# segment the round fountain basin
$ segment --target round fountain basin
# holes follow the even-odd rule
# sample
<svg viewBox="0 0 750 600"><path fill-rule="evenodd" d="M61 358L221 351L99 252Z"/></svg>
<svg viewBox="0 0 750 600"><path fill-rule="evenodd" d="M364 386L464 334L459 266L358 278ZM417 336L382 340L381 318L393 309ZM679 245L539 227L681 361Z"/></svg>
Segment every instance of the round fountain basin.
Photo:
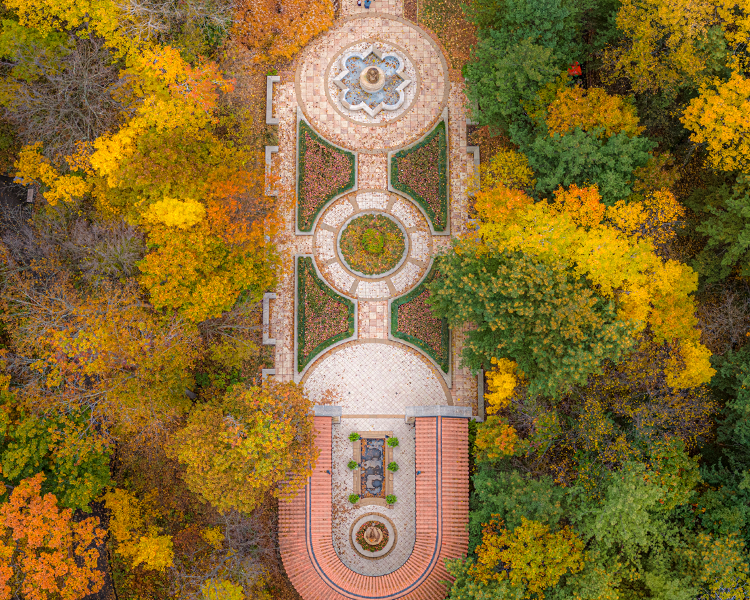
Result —
<svg viewBox="0 0 750 600"><path fill-rule="evenodd" d="M383 88L386 82L386 78L383 69L378 66L373 65L363 69L360 75L360 85L363 90L371 94L379 91Z"/></svg>

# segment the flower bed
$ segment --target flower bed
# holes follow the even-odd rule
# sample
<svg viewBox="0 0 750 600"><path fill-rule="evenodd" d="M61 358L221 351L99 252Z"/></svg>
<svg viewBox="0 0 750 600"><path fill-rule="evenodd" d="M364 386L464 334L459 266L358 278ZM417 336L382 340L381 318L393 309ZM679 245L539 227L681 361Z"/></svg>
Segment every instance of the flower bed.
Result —
<svg viewBox="0 0 750 600"><path fill-rule="evenodd" d="M375 275L387 272L396 267L403 256L406 248L402 231L393 220L383 215L375 214L367 214L355 218L349 222L342 233L339 243L341 254L345 262L353 271L367 275Z"/></svg>
<svg viewBox="0 0 750 600"><path fill-rule="evenodd" d="M298 288L297 307L297 340L298 344L297 355L298 371L301 371L310 360L331 345L352 336L354 332L354 303L331 289L316 275L311 257L299 257L297 267Z"/></svg>
<svg viewBox="0 0 750 600"><path fill-rule="evenodd" d="M354 187L355 179L355 154L337 148L323 139L304 121L299 121L298 204L297 210L298 228L302 231L311 231L314 220L328 201Z"/></svg>
<svg viewBox="0 0 750 600"><path fill-rule="evenodd" d="M404 192L421 205L430 219L435 231L445 231L447 224L448 202L447 167L447 138L445 121L441 121L423 141L412 147L398 152L391 157L391 185L397 190Z"/></svg>
<svg viewBox="0 0 750 600"><path fill-rule="evenodd" d="M383 523L376 521L367 521L357 530L356 539L357 543L365 550L372 552L377 552L383 549L387 545L389 538L388 530ZM374 545L370 545L365 539L364 535L366 530L372 526L373 526L382 532L383 536L378 544Z"/></svg>
<svg viewBox="0 0 750 600"><path fill-rule="evenodd" d="M410 342L424 351L439 365L443 372L447 373L449 368L450 335L447 319L439 319L433 316L431 309L425 300L431 295L425 284L431 282L438 274L433 270L422 283L409 293L404 296L393 301L391 305L391 330L394 337Z"/></svg>

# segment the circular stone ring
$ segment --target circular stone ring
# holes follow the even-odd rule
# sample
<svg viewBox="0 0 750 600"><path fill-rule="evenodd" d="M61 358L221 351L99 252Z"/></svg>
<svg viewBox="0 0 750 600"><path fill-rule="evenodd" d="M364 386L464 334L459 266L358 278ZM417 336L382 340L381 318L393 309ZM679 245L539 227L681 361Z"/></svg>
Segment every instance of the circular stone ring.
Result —
<svg viewBox="0 0 750 600"><path fill-rule="evenodd" d="M366 558L376 559L381 558L390 553L395 546L397 535L395 527L392 521L380 513L368 513L357 518L352 525L350 531L350 540L356 552L360 555ZM385 546L380 550L375 552L371 552L357 542L357 533L361 527L370 521L374 521L386 527L388 534L388 540Z"/></svg>

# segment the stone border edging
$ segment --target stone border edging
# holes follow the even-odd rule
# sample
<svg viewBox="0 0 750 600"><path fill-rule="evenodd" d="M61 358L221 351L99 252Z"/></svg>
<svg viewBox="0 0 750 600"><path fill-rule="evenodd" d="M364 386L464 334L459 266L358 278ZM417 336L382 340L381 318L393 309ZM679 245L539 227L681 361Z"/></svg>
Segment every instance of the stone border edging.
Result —
<svg viewBox="0 0 750 600"><path fill-rule="evenodd" d="M279 83L281 78L278 75L266 76L266 125L279 125L279 117L273 117L273 83Z"/></svg>
<svg viewBox="0 0 750 600"><path fill-rule="evenodd" d="M463 418L470 419L473 417L472 412L472 408L468 406L432 405L426 406L411 406L405 408L405 423L413 423L415 418L424 417L440 417Z"/></svg>
<svg viewBox="0 0 750 600"><path fill-rule="evenodd" d="M306 257L310 258L316 274L323 283L331 289L338 295L341 295L338 291L331 287L319 271L313 255L305 254L295 254L293 258L294 262L294 302L293 306L294 312L294 352L293 379L295 383L299 383L312 365L316 363L321 356L325 355L328 351L337 347L343 344L358 340L358 303L357 299L347 299L354 304L354 328L353 335L330 345L317 355L310 357L302 371L298 371L298 354L299 350L298 345L298 263L300 257Z"/></svg>
<svg viewBox="0 0 750 600"><path fill-rule="evenodd" d="M270 190L268 188L268 184L267 184L269 172L271 168L271 163L272 159L271 155L279 152L279 146L265 146L265 174L264 191L265 195L270 196L278 196L278 191Z"/></svg>
<svg viewBox="0 0 750 600"><path fill-rule="evenodd" d="M276 345L276 340L270 337L270 300L273 299L273 300L277 299L277 294L268 292L264 294L262 302L262 323L263 327L262 340L262 345Z"/></svg>
<svg viewBox="0 0 750 600"><path fill-rule="evenodd" d="M324 78L326 96L331 105L340 115L348 121L356 125L379 127L383 127L397 122L409 113L413 108L419 96L421 88L421 75L419 71L418 62L414 61L410 54L399 45L389 42L384 42L375 37L370 37L350 44L337 52L327 66ZM406 56L414 67L416 74L416 84L417 90L412 101L396 118L380 123L369 123L355 120L343 113L334 101L330 94L328 84L331 68L346 50L361 43L377 43L392 45L399 52Z"/></svg>
<svg viewBox="0 0 750 600"><path fill-rule="evenodd" d="M363 278L373 280L390 276L396 273L402 266L408 258L410 246L410 238L405 228L396 217L388 213L387 210L383 211L376 209L368 209L358 213L356 211L339 226L337 235L335 248L341 263L347 269L353 274ZM355 270L349 265L340 249L340 240L343 233L348 224L353 220L369 214L376 215L381 215L395 223L400 230L404 238L405 248L402 256L398 263L392 268L385 272L371 275L364 274Z"/></svg>
<svg viewBox="0 0 750 600"><path fill-rule="evenodd" d="M295 208L294 219L295 235L302 236L306 235L313 236L319 219L326 209L331 203L348 194L358 190L358 158L359 152L355 150L349 150L338 145L330 141L323 136L314 128L306 117L298 103L297 108L296 141L295 174L295 197L297 200ZM354 180L352 188L345 191L331 198L318 208L317 214L311 225L310 232L300 230L298 214L299 208L299 150L300 146L299 125L300 121L304 121L312 131L327 143L341 151L354 155Z"/></svg>
<svg viewBox="0 0 750 600"><path fill-rule="evenodd" d="M394 150L389 150L387 154L387 190L408 200L418 208L424 215L432 236L451 236L451 220L450 216L451 210L450 177L450 148L449 115L448 107L446 106L435 124L423 135L415 141L407 145ZM395 153L410 149L425 140L437 127L441 121L445 121L446 149L446 225L444 231L437 232L434 230L433 223L420 203L403 192L394 188L391 179L391 162Z"/></svg>

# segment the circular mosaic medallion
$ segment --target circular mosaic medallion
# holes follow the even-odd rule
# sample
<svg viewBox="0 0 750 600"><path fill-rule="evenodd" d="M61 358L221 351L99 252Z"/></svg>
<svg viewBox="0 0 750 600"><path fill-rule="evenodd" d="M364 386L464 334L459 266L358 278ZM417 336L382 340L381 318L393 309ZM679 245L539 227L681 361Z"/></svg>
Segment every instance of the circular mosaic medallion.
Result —
<svg viewBox="0 0 750 600"><path fill-rule="evenodd" d="M350 532L351 542L357 553L366 558L378 559L388 555L395 545L397 537L395 527L392 521L379 513L369 513L358 517L352 525Z"/></svg>
<svg viewBox="0 0 750 600"><path fill-rule="evenodd" d="M407 255L408 238L401 224L385 213L371 212L357 215L348 220L340 230L337 242L338 252L346 267L353 272L363 277L380 277L391 273L400 267Z"/></svg>

